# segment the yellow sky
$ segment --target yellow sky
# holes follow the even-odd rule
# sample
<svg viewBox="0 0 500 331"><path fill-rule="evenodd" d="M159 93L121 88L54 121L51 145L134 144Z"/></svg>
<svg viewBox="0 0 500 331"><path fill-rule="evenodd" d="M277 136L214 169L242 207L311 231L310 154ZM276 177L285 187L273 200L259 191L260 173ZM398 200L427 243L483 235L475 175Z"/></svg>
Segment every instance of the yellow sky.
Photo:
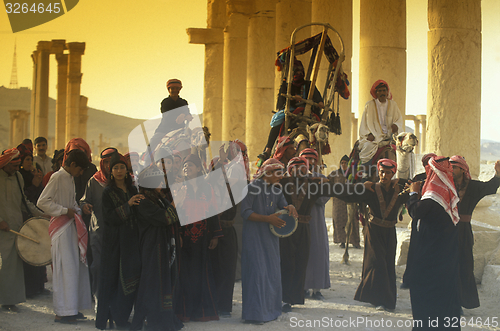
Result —
<svg viewBox="0 0 500 331"><path fill-rule="evenodd" d="M168 95L165 86L166 80L174 77L182 80L184 87L180 94L201 111L203 99L203 83L204 49L203 45L192 45L187 42L186 27L206 27L206 0L163 1L155 0L134 1L130 0L113 1L81 0L75 8L61 17L37 27L13 35L5 11L0 12L0 85L9 86L12 67L12 57L15 40L17 44L18 85L31 87L32 75L32 62L30 56L39 40L65 39L69 41L86 42L86 50L82 60L83 77L81 94L88 97L90 107L137 118L149 118L159 114L159 102ZM497 110L496 94L500 80L500 24L497 17L500 12L500 0L482 0L483 14L482 133L481 138L500 141L500 131L497 127L500 122L500 114ZM407 52L407 114L426 114L427 76L427 0L407 0ZM357 98L359 27L355 19L354 26L353 78L351 77L353 111L357 112ZM56 60L51 56L50 96L56 98ZM354 0L354 18L359 16L359 0Z"/></svg>

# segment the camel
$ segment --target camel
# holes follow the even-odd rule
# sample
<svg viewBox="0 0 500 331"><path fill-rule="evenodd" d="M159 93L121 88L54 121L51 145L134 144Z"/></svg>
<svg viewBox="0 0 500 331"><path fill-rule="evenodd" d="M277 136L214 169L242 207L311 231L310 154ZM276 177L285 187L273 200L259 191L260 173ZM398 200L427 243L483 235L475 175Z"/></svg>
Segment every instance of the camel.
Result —
<svg viewBox="0 0 500 331"><path fill-rule="evenodd" d="M396 142L396 152L398 168L397 170L396 177L402 179L409 179L413 178L415 170L415 162L414 147L418 144L418 140L416 136L412 133L403 132L393 137Z"/></svg>

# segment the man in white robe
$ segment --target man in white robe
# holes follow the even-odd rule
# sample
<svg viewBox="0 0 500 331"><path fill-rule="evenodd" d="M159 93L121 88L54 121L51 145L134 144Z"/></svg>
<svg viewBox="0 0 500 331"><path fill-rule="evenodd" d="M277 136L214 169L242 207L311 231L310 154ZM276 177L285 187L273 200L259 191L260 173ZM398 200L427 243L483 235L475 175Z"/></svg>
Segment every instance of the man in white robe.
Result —
<svg viewBox="0 0 500 331"><path fill-rule="evenodd" d="M397 134L399 130L404 129L404 120L396 102L392 100L392 96L388 84L382 80L378 80L373 85L370 92L374 99L366 102L359 129L359 136L360 160L361 164L365 164L373 158L379 147L389 144L392 134Z"/></svg>
<svg viewBox="0 0 500 331"><path fill-rule="evenodd" d="M56 322L68 324L75 324L78 317L82 317L78 309L91 309L91 295L88 269L85 258L87 233L81 217L81 211L76 200L74 177L79 177L88 166L89 161L85 153L79 149L69 152L62 168L52 175L38 201L37 206L47 214L52 216L49 231L51 235L51 249L53 269L53 302ZM83 237L85 246L81 247Z"/></svg>
<svg viewBox="0 0 500 331"><path fill-rule="evenodd" d="M18 172L20 163L19 152L16 148L8 150L4 151L0 157L0 304L3 310L18 312L18 308L14 305L26 301L24 278L23 263L16 250L15 245L15 239L16 235L10 231L11 229L18 232L23 224L23 218L22 211L26 211L27 205L31 213L36 216L44 215L25 197L26 205L22 201L24 193L23 191L24 183L23 178Z"/></svg>

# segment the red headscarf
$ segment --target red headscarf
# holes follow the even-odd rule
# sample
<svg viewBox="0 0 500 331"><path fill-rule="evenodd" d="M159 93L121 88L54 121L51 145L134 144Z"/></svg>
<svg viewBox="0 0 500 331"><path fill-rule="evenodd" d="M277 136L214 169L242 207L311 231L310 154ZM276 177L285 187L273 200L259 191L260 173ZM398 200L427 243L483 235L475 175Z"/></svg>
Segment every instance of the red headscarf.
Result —
<svg viewBox="0 0 500 331"><path fill-rule="evenodd" d="M20 164L21 161L19 157L20 153L18 149L14 148L6 150L5 150L0 157L0 169L4 168L7 164L11 163L16 164Z"/></svg>
<svg viewBox="0 0 500 331"><path fill-rule="evenodd" d="M395 161L388 159L380 159L377 163L377 169L379 172L381 167L387 168L393 172L395 174L396 174L397 168L397 164Z"/></svg>
<svg viewBox="0 0 500 331"><path fill-rule="evenodd" d="M102 185L105 186L107 183L107 177L106 173L110 174L109 173L110 169L106 169L106 171L104 171L105 169L104 160L110 158L116 153L118 153L116 149L111 147L105 149L101 152L100 167L99 171L96 172L93 176L94 179Z"/></svg>
<svg viewBox="0 0 500 331"><path fill-rule="evenodd" d="M27 144L21 144L17 146L17 150L19 151L20 155L19 155L21 159L23 159L27 156L33 156L32 150L30 150L28 146L25 145Z"/></svg>
<svg viewBox="0 0 500 331"><path fill-rule="evenodd" d="M278 139L278 140L275 152L273 156L273 158L278 159L276 160L281 160L285 152L289 147L293 147L293 141L287 136L283 136Z"/></svg>
<svg viewBox="0 0 500 331"><path fill-rule="evenodd" d="M89 146L85 140L81 138L72 138L67 144L64 153L63 164L69 152L76 149L79 149L85 152L89 159L89 162L92 162L92 157L91 150Z"/></svg>
<svg viewBox="0 0 500 331"><path fill-rule="evenodd" d="M168 79L166 86L167 84L167 90L169 87L176 86L180 88L182 88L182 82L178 79L170 79L169 81Z"/></svg>
<svg viewBox="0 0 500 331"><path fill-rule="evenodd" d="M390 91L389 85L383 80L377 80L372 86L370 92L371 96L375 99L377 99L376 90L380 85L385 85L385 86L387 89L387 99L391 100L392 99L392 95Z"/></svg>
<svg viewBox="0 0 500 331"><path fill-rule="evenodd" d="M436 157L437 155L433 153L428 153L424 155L423 154L422 160L421 158L422 163L424 166L425 167L428 163L428 162L432 157Z"/></svg>
<svg viewBox="0 0 500 331"><path fill-rule="evenodd" d="M307 159L304 157L299 157L293 157L288 163L287 167L287 171L290 176L292 176L292 169L295 167L305 166L308 171L309 167L309 163Z"/></svg>
<svg viewBox="0 0 500 331"><path fill-rule="evenodd" d="M306 157L314 158L317 162L318 158L318 154L317 151L311 148L305 148L299 153L299 157L300 157L308 158Z"/></svg>
<svg viewBox="0 0 500 331"><path fill-rule="evenodd" d="M271 159L266 160L258 170L256 174L253 176L254 180L263 177L267 171L268 172L273 171L279 169L284 169L284 165L278 160L274 158L269 158Z"/></svg>
<svg viewBox="0 0 500 331"><path fill-rule="evenodd" d="M421 200L428 199L432 199L442 206L448 214L455 225L459 222L460 219L458 211L458 206L459 200L453 180L451 162L446 158L441 156L437 156L430 159L428 164L425 168L426 170L427 178L422 190L422 196Z"/></svg>
<svg viewBox="0 0 500 331"><path fill-rule="evenodd" d="M464 174L466 178L466 179L470 180L471 178L469 167L464 157L457 155L455 155L450 158L450 162L452 166L457 166L462 169L464 170Z"/></svg>

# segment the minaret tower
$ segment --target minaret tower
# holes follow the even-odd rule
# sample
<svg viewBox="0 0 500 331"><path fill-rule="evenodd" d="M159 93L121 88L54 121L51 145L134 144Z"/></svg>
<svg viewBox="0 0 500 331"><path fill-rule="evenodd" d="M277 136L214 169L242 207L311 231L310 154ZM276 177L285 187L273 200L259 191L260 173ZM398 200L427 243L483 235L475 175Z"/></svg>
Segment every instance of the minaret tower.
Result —
<svg viewBox="0 0 500 331"><path fill-rule="evenodd" d="M16 42L15 44L14 50L13 61L12 70L10 83L9 88L12 89L18 89L17 72L17 63L16 46Z"/></svg>

